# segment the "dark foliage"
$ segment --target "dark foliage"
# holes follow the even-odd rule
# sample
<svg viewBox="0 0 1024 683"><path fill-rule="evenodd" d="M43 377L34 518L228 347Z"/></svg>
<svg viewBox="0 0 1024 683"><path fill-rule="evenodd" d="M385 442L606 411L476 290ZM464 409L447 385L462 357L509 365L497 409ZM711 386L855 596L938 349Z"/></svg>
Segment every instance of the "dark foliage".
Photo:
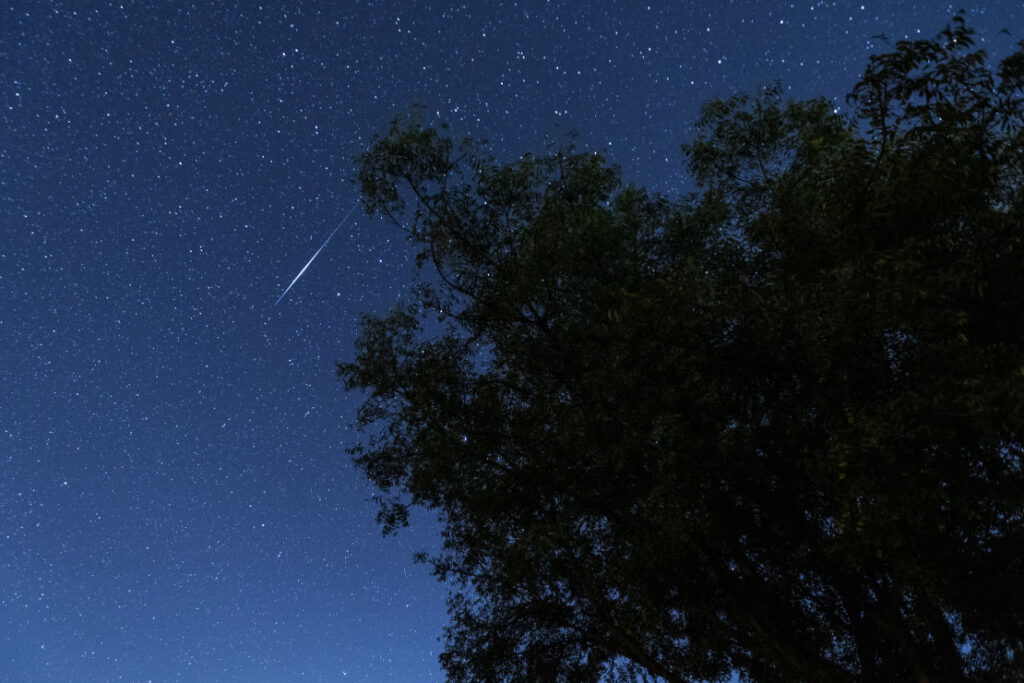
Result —
<svg viewBox="0 0 1024 683"><path fill-rule="evenodd" d="M443 665L452 681L725 680L732 670L751 681L999 681L1024 679L1024 266L1024 105L1024 46L992 72L960 18L934 40L897 43L889 54L873 57L850 97L856 117L839 117L826 101L784 102L776 90L706 104L696 141L683 150L701 193L672 201L626 185L600 155L567 150L502 165L476 145L409 121L396 123L359 161L366 209L389 215L408 231L432 269L414 302L383 317L365 317L355 360L337 366L347 388L367 391L357 462L382 492L381 520L387 532L406 524L408 505L426 505L443 519L444 549L429 561L454 590Z"/></svg>

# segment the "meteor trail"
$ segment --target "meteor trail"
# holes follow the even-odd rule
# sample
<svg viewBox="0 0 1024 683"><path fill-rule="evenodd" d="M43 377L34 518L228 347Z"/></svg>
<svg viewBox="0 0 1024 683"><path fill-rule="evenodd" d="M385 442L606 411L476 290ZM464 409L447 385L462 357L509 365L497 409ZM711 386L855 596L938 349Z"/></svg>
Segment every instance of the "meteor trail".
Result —
<svg viewBox="0 0 1024 683"><path fill-rule="evenodd" d="M334 235L353 213L358 206L358 202L341 220L317 251L313 255L278 298L275 302L275 306L281 301L292 287L309 267L319 254L327 245Z"/></svg>

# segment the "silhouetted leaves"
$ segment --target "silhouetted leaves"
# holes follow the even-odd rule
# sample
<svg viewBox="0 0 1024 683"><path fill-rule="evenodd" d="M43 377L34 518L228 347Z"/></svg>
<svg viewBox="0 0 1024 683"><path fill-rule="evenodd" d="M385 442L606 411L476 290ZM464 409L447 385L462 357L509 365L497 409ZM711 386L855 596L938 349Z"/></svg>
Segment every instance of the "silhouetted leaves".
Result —
<svg viewBox="0 0 1024 683"><path fill-rule="evenodd" d="M364 321L355 359L338 367L347 388L367 391L357 462L382 492L380 521L387 533L407 524L409 504L431 507L443 521L444 549L429 562L455 588L443 664L454 681L725 680L733 670L755 681L874 681L1017 680L1024 675L1024 481L1021 434L1024 427L1024 325L1022 96L1024 51L1010 56L993 73L959 17L934 40L900 41L889 54L875 56L850 96L857 118L841 117L826 101L784 102L778 88L707 104L685 158L702 192L674 201L627 186L600 155L567 150L499 164L478 143L454 141L412 119L396 123L359 161L366 209L388 214L406 229L434 270L412 304Z"/></svg>

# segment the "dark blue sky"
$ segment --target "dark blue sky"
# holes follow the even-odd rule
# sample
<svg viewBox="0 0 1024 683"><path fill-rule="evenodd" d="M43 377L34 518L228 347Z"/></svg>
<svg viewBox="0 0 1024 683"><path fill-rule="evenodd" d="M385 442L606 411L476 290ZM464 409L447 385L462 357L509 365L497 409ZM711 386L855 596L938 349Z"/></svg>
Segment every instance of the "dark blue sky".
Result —
<svg viewBox="0 0 1024 683"><path fill-rule="evenodd" d="M29 2L0 5L0 681L441 681L436 659L445 612L442 589L410 554L435 542L436 530L426 519L396 538L381 539L368 486L344 454L359 397L346 395L333 376L333 361L350 358L359 314L389 308L402 294L411 274L410 249L396 229L356 212L278 306L274 302L357 199L351 160L392 117L417 103L458 130L490 139L500 156L543 148L544 141L578 129L581 146L605 149L630 180L667 193L687 187L678 151L703 100L779 80L796 95L824 94L841 102L884 32L892 39L933 36L959 5L891 0L854 2L528 0L450 5L422 0L303 2ZM1018 0L975 3L966 15L996 55L1024 35L1024 9Z"/></svg>

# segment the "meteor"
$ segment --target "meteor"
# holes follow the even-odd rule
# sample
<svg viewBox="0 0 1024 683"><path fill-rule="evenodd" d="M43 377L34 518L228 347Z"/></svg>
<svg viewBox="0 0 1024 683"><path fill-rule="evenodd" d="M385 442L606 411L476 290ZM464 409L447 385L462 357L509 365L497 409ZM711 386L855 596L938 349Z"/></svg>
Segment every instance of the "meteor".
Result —
<svg viewBox="0 0 1024 683"><path fill-rule="evenodd" d="M301 277L333 237L340 228L348 219L358 206L358 202L341 220L317 251L313 255L278 298L275 302L275 306L281 301L292 287Z"/></svg>

